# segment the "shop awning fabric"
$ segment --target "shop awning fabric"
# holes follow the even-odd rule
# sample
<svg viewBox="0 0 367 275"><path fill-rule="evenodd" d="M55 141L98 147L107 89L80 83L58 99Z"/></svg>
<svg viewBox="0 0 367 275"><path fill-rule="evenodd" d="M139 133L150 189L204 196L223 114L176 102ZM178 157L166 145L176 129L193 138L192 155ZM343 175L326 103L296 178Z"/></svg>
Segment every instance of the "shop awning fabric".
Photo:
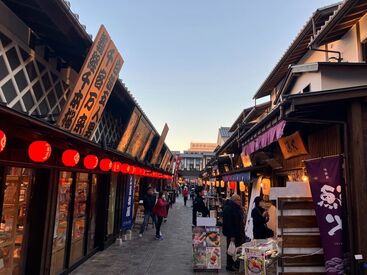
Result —
<svg viewBox="0 0 367 275"><path fill-rule="evenodd" d="M245 172L247 173L240 173L229 175L223 176L223 180L226 181L244 181L245 183L249 183L250 179L250 172Z"/></svg>
<svg viewBox="0 0 367 275"><path fill-rule="evenodd" d="M260 135L253 140L243 146L242 154L243 153L249 155L254 152L263 148L278 140L283 134L284 128L286 123L285 121L281 121L274 126L270 128Z"/></svg>

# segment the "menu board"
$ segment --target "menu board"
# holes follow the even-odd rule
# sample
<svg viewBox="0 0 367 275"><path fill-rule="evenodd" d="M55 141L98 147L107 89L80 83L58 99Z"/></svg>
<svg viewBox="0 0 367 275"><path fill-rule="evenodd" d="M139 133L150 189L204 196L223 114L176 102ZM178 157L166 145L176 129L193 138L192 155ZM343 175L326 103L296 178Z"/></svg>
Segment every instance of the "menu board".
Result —
<svg viewBox="0 0 367 275"><path fill-rule="evenodd" d="M245 274L248 275L264 275L266 274L265 257L265 252L259 249L251 248L245 248Z"/></svg>
<svg viewBox="0 0 367 275"><path fill-rule="evenodd" d="M193 259L193 269L221 269L221 250L220 231L220 227L212 226L214 227L197 226L193 226L192 231L192 237Z"/></svg>

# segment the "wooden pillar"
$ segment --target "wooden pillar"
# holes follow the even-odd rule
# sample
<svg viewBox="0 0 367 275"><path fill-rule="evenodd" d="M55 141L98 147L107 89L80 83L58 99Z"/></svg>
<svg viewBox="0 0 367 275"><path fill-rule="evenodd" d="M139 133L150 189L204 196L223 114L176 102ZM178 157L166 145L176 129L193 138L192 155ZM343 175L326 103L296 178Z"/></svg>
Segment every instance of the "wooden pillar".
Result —
<svg viewBox="0 0 367 275"><path fill-rule="evenodd" d="M96 222L96 230L95 237L96 245L100 251L105 248L105 238L107 234L106 228L107 230L108 212L108 201L110 182L111 181L110 174L99 174L98 185L97 189L98 191L97 199Z"/></svg>
<svg viewBox="0 0 367 275"><path fill-rule="evenodd" d="M353 251L351 251L353 259L355 254L362 254L365 260L367 259L367 210L366 206L367 198L367 166L366 162L367 146L367 108L366 103L359 101L355 101L350 104L348 108L348 138L349 164L348 164L350 176L349 182L346 182L348 190L348 198L352 209L348 209L348 222L352 224L353 240L349 240L352 244Z"/></svg>

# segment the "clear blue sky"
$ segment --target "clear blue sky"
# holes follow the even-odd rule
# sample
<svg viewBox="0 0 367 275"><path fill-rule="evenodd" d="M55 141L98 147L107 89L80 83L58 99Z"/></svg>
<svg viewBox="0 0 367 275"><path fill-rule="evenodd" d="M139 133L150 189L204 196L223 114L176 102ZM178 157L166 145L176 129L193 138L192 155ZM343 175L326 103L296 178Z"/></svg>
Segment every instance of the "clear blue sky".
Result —
<svg viewBox="0 0 367 275"><path fill-rule="evenodd" d="M71 0L73 12L79 14L81 23L86 25L88 33L95 35L100 25L104 23L125 61L120 76L159 132L163 129L163 124L167 122L170 129L166 142L171 150L184 150L188 148L190 141L215 142L219 126L230 126L238 116L242 109L253 105L252 97L258 88L316 8L336 2L325 0L263 0L259 1L241 0L100 0Z"/></svg>

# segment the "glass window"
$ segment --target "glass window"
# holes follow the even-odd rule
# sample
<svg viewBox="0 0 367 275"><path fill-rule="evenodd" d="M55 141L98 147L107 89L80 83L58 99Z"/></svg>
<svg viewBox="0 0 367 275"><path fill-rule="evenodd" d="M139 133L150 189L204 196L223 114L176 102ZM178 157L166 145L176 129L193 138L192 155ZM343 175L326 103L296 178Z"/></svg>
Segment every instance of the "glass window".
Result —
<svg viewBox="0 0 367 275"><path fill-rule="evenodd" d="M109 198L108 217L107 234L109 235L113 234L114 225L115 207L116 192L117 182L117 174L113 173L111 177L110 191Z"/></svg>
<svg viewBox="0 0 367 275"><path fill-rule="evenodd" d="M61 172L59 180L56 215L55 216L55 223L53 244L51 266L51 270L50 275L57 274L64 270L65 247L67 235L68 220L69 214L71 188L72 180L72 176L71 172Z"/></svg>
<svg viewBox="0 0 367 275"><path fill-rule="evenodd" d="M77 173L76 178L76 184L74 206L74 212L72 230L72 236L70 258L70 265L75 263L84 256L84 246L86 219L86 206L88 194L88 181L89 173Z"/></svg>
<svg viewBox="0 0 367 275"><path fill-rule="evenodd" d="M92 184L91 188L90 205L89 221L88 236L88 253L92 251L95 247L95 237L96 217L96 211L97 191L97 177L96 175L92 175Z"/></svg>
<svg viewBox="0 0 367 275"><path fill-rule="evenodd" d="M1 220L0 227L0 263L2 263L0 270L0 274L21 274L22 272L21 268L23 259L23 251L22 246L24 245L23 238L25 230L27 209L29 202L30 185L32 180L32 173L30 169L12 167L7 171Z"/></svg>

